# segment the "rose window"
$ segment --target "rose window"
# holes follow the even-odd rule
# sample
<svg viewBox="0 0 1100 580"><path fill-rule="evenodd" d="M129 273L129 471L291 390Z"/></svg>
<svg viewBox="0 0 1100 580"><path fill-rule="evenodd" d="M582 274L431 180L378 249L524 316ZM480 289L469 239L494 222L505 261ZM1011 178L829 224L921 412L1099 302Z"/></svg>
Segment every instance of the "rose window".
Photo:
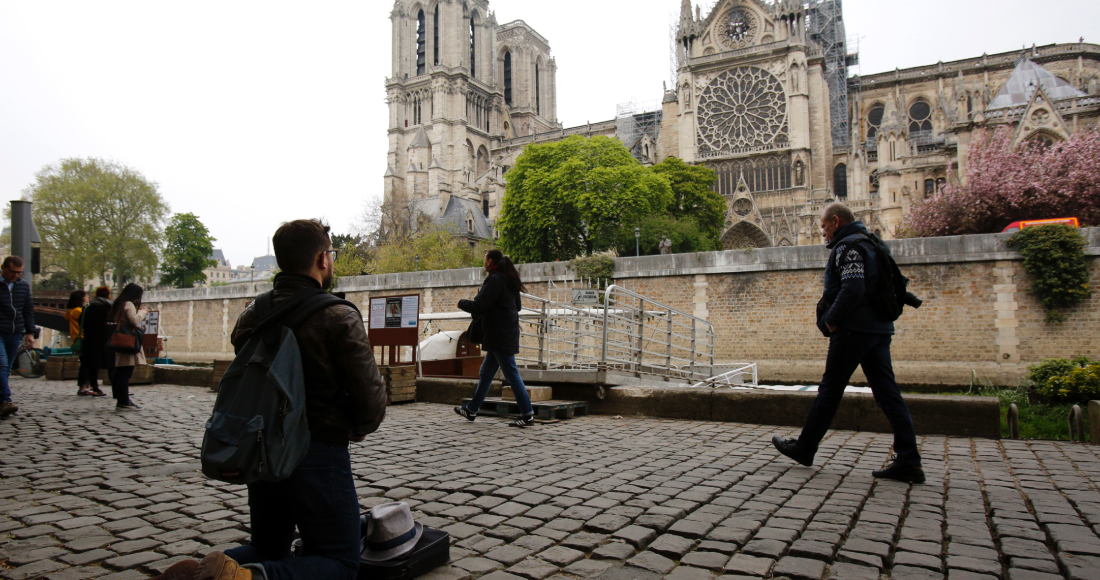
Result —
<svg viewBox="0 0 1100 580"><path fill-rule="evenodd" d="M723 45L733 49L742 48L749 45L756 35L757 27L756 19L752 13L742 8L733 8L727 12L722 21L720 39Z"/></svg>
<svg viewBox="0 0 1100 580"><path fill-rule="evenodd" d="M741 67L722 73L703 90L698 102L699 134L699 148L702 156L713 156L741 149L787 143L787 127L785 94L777 78L765 70L754 67Z"/></svg>

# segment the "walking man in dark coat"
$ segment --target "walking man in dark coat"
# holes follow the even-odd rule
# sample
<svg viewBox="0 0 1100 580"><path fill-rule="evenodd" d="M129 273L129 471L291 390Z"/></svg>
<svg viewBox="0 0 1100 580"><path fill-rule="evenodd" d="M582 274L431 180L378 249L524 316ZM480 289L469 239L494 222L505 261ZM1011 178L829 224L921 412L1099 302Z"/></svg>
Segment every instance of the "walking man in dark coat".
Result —
<svg viewBox="0 0 1100 580"><path fill-rule="evenodd" d="M825 271L823 300L819 303L817 326L830 341L825 370L816 398L799 438L773 437L773 443L780 453L806 466L812 465L815 454L839 407L844 390L857 366L862 367L877 403L886 415L894 431L894 451L897 456L888 468L872 472L874 476L917 484L925 481L911 416L896 383L891 363L890 346L894 329L892 321L883 321L874 311L870 298L876 290L879 277L875 254L879 247L886 249L885 245L875 245L873 236L845 204L837 202L826 206L821 219L823 235L831 252Z"/></svg>
<svg viewBox="0 0 1100 580"><path fill-rule="evenodd" d="M21 341L25 343L28 349L32 348L36 331L30 283L21 277L24 270L24 262L19 256L9 256L4 259L1 267L2 273L3 287L0 291L0 417L5 417L18 411L19 407L13 402L9 384L9 375L12 368L16 363L15 359Z"/></svg>

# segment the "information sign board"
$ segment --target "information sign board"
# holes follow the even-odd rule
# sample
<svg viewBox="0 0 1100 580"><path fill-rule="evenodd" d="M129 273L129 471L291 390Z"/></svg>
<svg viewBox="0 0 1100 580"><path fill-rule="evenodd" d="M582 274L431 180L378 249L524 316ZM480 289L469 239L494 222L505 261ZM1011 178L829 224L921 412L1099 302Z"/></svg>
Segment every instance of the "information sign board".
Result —
<svg viewBox="0 0 1100 580"><path fill-rule="evenodd" d="M572 289L572 302L575 304L599 304L599 291L595 289Z"/></svg>

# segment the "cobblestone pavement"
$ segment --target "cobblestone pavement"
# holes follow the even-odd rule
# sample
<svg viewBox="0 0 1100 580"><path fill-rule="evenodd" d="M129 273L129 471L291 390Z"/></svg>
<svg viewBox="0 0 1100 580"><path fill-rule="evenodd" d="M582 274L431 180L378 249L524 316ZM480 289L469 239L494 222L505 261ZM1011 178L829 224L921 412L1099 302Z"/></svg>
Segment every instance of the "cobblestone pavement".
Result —
<svg viewBox="0 0 1100 580"><path fill-rule="evenodd" d="M870 471L886 462L890 438L880 434L832 432L811 469L777 458L770 435L794 430L755 425L591 416L519 431L490 418L467 424L442 405L416 404L391 408L381 430L353 449L353 466L363 507L397 498L408 501L422 523L449 531L453 539L452 564L429 575L425 580L563 580L567 578L702 580L752 577L1035 580L1059 578L1100 578L1100 448L1076 444L926 437L920 441L929 483L917 486L871 480ZM214 396L203 389L166 386L134 388L141 412L117 412L109 398L78 398L69 383L12 380L20 413L0 422L0 576L7 578L142 578L180 560L247 540L246 489L205 479L197 472L198 445Z"/></svg>

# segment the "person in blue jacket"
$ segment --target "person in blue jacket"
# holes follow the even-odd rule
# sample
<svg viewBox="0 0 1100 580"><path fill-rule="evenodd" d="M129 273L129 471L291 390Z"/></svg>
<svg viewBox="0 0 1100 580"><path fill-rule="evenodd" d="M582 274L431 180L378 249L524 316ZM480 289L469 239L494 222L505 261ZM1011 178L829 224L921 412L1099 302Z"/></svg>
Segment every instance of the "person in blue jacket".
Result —
<svg viewBox="0 0 1100 580"><path fill-rule="evenodd" d="M534 424L534 414L530 399L515 362L515 355L519 353L519 313L522 307L520 293L526 290L518 272L511 259L495 249L487 252L483 266L489 274L474 300L460 300L457 307L472 314L476 320L480 320L482 332L481 349L487 354L480 369L479 383L472 399L467 406L454 407L455 412L470 421L474 420L489 390L493 378L499 369L503 370L504 377L512 389L519 407L520 417L509 423L509 426L526 427Z"/></svg>
<svg viewBox="0 0 1100 580"><path fill-rule="evenodd" d="M873 477L922 484L925 480L911 415L902 397L892 369L890 347L894 329L893 322L882 319L873 308L871 298L878 289L880 274L877 267L875 251L889 251L884 244L876 244L873 236L846 205L835 201L825 208L821 220L823 236L831 253L825 269L823 297L818 306L817 328L830 340L824 374L814 403L799 438L773 437L773 444L780 453L806 466L812 465L815 454L837 412L845 389L857 366L862 367L876 402L885 414L893 429L896 458L888 468L872 472ZM919 300L912 296L913 306L919 305Z"/></svg>
<svg viewBox="0 0 1100 580"><path fill-rule="evenodd" d="M18 406L13 402L9 384L9 376L21 339L25 340L28 349L33 347L35 331L34 311L30 284L21 277L24 270L24 262L19 256L7 256L0 267L4 284L0 292L0 342L4 345L0 349L0 417L5 417L18 411Z"/></svg>

